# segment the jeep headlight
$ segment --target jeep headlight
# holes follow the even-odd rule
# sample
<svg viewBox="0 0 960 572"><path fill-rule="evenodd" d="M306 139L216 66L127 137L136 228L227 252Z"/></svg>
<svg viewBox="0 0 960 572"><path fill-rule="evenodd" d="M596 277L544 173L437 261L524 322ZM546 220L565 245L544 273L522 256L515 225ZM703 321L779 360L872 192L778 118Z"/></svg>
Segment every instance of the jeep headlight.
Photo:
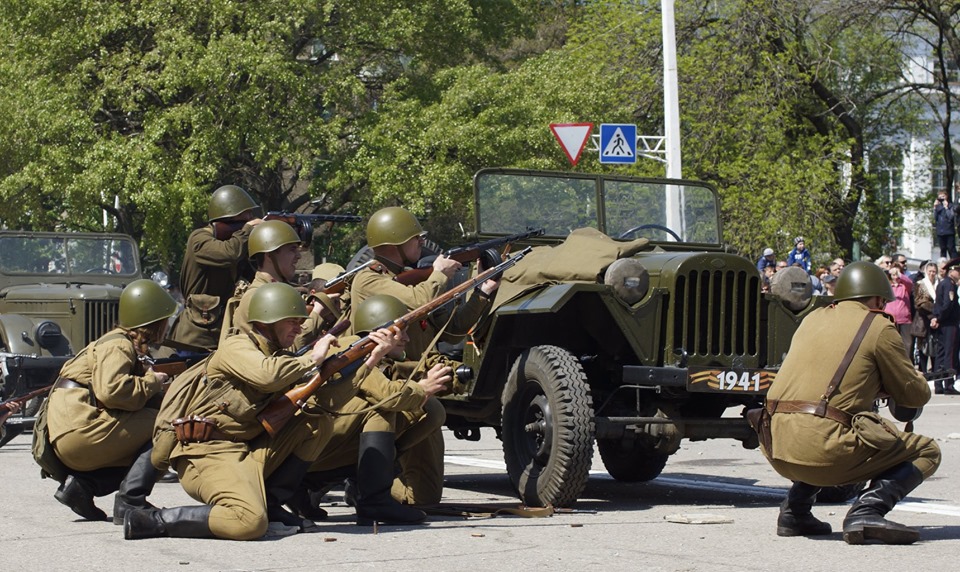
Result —
<svg viewBox="0 0 960 572"><path fill-rule="evenodd" d="M45 349L50 350L57 347L63 338L62 330L57 323L50 321L44 321L37 326L35 333L35 338L40 346Z"/></svg>
<svg viewBox="0 0 960 572"><path fill-rule="evenodd" d="M612 287L619 298L631 305L640 301L645 295L649 288L649 274L647 270L639 260L632 258L623 258L615 261L609 265L604 275L604 283Z"/></svg>

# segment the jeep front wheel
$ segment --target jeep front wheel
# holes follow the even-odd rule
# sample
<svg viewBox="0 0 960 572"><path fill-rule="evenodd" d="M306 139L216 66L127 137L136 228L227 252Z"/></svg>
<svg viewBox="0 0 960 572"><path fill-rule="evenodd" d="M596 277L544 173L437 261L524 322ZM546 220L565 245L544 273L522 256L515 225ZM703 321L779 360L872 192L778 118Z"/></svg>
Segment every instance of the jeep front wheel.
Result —
<svg viewBox="0 0 960 572"><path fill-rule="evenodd" d="M504 454L509 477L521 500L528 506L553 506L562 507L572 505L586 486L593 455L594 426L592 401L586 376L579 361L564 349L553 346L539 346L527 350L518 357L511 368L503 393L502 434Z"/></svg>

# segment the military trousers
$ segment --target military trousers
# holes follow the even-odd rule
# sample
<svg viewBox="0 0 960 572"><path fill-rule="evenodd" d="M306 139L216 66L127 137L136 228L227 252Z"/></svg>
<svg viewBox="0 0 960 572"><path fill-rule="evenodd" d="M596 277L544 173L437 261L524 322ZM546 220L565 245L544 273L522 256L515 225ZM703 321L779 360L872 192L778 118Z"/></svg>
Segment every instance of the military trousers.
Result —
<svg viewBox="0 0 960 572"><path fill-rule="evenodd" d="M159 410L146 408L136 411L102 410L94 421L63 434L52 444L58 457L68 468L78 471L89 471L109 467L130 467L141 448L152 439L154 423Z"/></svg>
<svg viewBox="0 0 960 572"><path fill-rule="evenodd" d="M208 524L213 535L219 538L235 540L251 540L263 536L269 527L266 506L265 480L292 454L305 461L316 457L330 438L333 423L329 415L311 416L298 415L283 428L275 439L265 432L250 442L214 441L178 446L171 460L171 465L178 473L182 487L193 498L212 507Z"/></svg>
<svg viewBox="0 0 960 572"><path fill-rule="evenodd" d="M310 468L311 472L327 471L357 464L361 432L391 431L396 434L397 458L401 471L395 480L391 492L396 500L410 504L433 504L441 500L443 484L443 461L444 447L441 429L445 421L445 409L435 397L428 398L421 411L411 412L398 412L377 410L354 414L370 407L370 402L356 396L340 412L333 424L333 434L327 445ZM393 471L392 466L384 469Z"/></svg>
<svg viewBox="0 0 960 572"><path fill-rule="evenodd" d="M777 459L769 459L771 465L777 473L793 481L799 481L816 486L836 486L868 481L887 470L904 462L912 462L926 479L933 475L939 466L941 459L940 448L932 438L904 431L896 444L888 449L880 451L864 445L855 449L853 453L834 460L833 464L821 466L802 465Z"/></svg>

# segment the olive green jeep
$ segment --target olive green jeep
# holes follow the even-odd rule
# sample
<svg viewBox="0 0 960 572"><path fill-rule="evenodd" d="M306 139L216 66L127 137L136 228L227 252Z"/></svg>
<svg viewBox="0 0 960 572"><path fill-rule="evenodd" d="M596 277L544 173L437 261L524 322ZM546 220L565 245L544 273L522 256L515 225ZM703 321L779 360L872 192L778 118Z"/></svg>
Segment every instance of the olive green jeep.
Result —
<svg viewBox="0 0 960 572"><path fill-rule="evenodd" d="M101 336L117 323L121 289L131 281L142 277L137 245L131 237L121 234L9 231L0 231L0 374L0 394L5 400L52 383L64 362L90 342ZM28 403L22 414L7 421L8 437L17 430L16 425L29 425L40 399Z"/></svg>
<svg viewBox="0 0 960 572"><path fill-rule="evenodd" d="M480 240L516 233L531 228L545 228L545 234L523 244L558 247L577 229L597 229L612 246L629 243L638 250L589 276L596 261L586 252L566 266L583 265L589 275L579 278L547 277L504 295L508 272L490 313L464 348L464 362L474 370L465 393L443 398L450 428L459 439L478 439L480 427L494 427L502 441L507 470L519 497L529 506L568 506L575 502L586 485L596 443L609 475L620 481L646 481L658 476L683 439L735 438L748 448L757 448L757 437L744 418L745 409L758 405L782 362L792 336L804 316L830 299L813 295L804 271L766 293L754 262L724 246L717 193L710 185L691 181L489 168L476 174L474 181L476 230Z"/></svg>

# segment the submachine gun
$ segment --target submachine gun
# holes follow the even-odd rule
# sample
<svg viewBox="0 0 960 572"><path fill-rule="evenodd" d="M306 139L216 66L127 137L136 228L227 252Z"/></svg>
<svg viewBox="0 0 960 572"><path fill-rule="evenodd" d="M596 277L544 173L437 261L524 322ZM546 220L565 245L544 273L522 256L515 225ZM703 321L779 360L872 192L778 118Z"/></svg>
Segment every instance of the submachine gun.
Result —
<svg viewBox="0 0 960 572"><path fill-rule="evenodd" d="M896 420L907 423L905 430L913 432L913 422L918 419L923 409L922 407L914 408L898 405L892 397L887 396L877 400L879 401L885 400L887 404L889 412ZM940 381L953 380L956 374L955 369L947 369L922 374L927 381Z"/></svg>
<svg viewBox="0 0 960 572"><path fill-rule="evenodd" d="M262 219L267 220L280 220L292 226L305 247L309 247L313 237L313 223L329 222L331 223L344 222L356 223L363 221L360 216L349 214L309 214L279 211L269 211ZM244 225L246 221L213 221L214 236L219 240L227 240Z"/></svg>
<svg viewBox="0 0 960 572"><path fill-rule="evenodd" d="M377 345L369 336L365 336L342 351L325 359L316 369L316 373L306 382L292 388L269 403L257 417L270 436L276 436L283 427L306 403L309 398L337 373L345 374L353 371L360 365L360 361L370 354ZM412 323L417 323L435 310L461 297L487 280L495 277L514 265L533 249L529 247L510 257L505 261L450 289L433 300L378 328L398 328L402 330Z"/></svg>
<svg viewBox="0 0 960 572"><path fill-rule="evenodd" d="M488 268L492 267L500 262L500 256L499 249L514 242L543 235L545 231L544 227L520 233L453 248L442 253L446 256L463 264L477 260L482 259L483 267ZM416 285L427 279L433 271L432 265L404 271L397 275L394 280L405 285Z"/></svg>

